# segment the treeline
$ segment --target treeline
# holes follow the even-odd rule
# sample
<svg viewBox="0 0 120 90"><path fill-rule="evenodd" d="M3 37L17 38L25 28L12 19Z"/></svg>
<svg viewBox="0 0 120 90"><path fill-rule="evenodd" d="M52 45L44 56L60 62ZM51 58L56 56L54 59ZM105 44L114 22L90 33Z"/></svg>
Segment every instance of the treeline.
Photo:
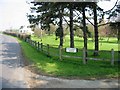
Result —
<svg viewBox="0 0 120 90"><path fill-rule="evenodd" d="M116 29L109 26L110 25L104 25L106 26L102 26L98 28L99 33L99 37L116 37L117 39L117 30ZM36 27L35 27L33 31L34 31L34 35L42 39L42 37L44 37L46 35L56 35L57 38L56 28L57 29L59 27L52 24L50 26L50 31L44 30L40 29L42 28ZM87 27L89 32L87 33L87 37L90 38L94 38L94 27L92 25L88 24ZM83 33L82 29L78 28L77 27L75 31L74 29L74 36L81 37L83 37ZM64 36L71 34L69 32L69 28L67 28L68 26L67 25L63 25L63 37L66 37Z"/></svg>

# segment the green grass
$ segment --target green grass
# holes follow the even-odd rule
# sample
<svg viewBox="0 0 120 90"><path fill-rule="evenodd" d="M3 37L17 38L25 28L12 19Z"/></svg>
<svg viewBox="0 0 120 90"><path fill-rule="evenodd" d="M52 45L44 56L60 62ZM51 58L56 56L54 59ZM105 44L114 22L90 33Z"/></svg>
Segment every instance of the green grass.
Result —
<svg viewBox="0 0 120 90"><path fill-rule="evenodd" d="M108 42L107 39L109 38L104 38L106 37L102 38L102 41L101 39L99 45L100 49L99 56L93 56L94 50L93 52L94 48L94 43L91 38L88 38L88 57L99 58L111 59L111 49L113 48L115 52L115 60L118 60L118 46L117 39L112 37ZM50 53L53 53L53 56L57 54L58 56L59 54L58 44L59 46L59 40L55 40L55 36L51 35L52 36L44 36L42 39L42 41L40 41L40 39L34 36L32 36L32 40L38 41L44 43L42 44L46 44L44 45L48 44L50 45ZM65 50L66 47L69 47L69 43L70 39L69 41L69 36L66 36L65 39L63 49L63 55L76 56L81 57L83 56L82 52L83 53L82 49L83 47L83 38L80 38L75 36L75 47L79 49L79 50L78 52L74 54L75 53L66 53ZM45 47L44 49L46 50ZM74 61L76 61L75 59ZM51 48L52 47L54 48Z"/></svg>
<svg viewBox="0 0 120 90"><path fill-rule="evenodd" d="M115 66L111 66L110 63L111 62L105 61L88 61L88 62L85 66L82 61L83 60L78 60L77 63L72 62L76 59L71 59L71 63L70 61L69 63L70 59L66 59L62 61L61 61L56 57L48 57L44 54L40 52L38 52L35 48L31 46L27 43L18 39L19 42L22 48L25 55L29 60L33 62L35 67L37 67L38 71L41 72L46 75L56 76L68 78L79 78L83 79L94 78L109 78L118 77L118 76L120 73L120 71L118 71L118 66L120 69L120 67L117 62L115 62ZM59 41L53 42L55 43L51 42L52 41L50 40L55 38L51 36L51 37L47 38L49 37L46 38L47 43L51 44L52 46L52 44L57 45ZM45 42L45 38L44 37L43 43ZM34 40L39 40L36 38L34 38ZM115 49L117 49L116 46Z"/></svg>
<svg viewBox="0 0 120 90"><path fill-rule="evenodd" d="M107 39L109 38L105 37L102 37L102 40L99 40L99 46L100 50L106 50L110 51L112 48L116 51L118 51L118 47L117 38L113 37L110 38L108 42ZM59 45L59 39L57 40L55 40L55 36L54 35L48 36L47 35L43 37L42 40L43 41L39 40L41 39L34 36L33 35L31 39L36 41L40 41L41 42L45 44L50 44L50 45L55 47ZM84 43L83 38L81 38L76 36L74 37L75 43L75 47L81 49L83 48ZM69 41L70 43L69 35L67 35L64 39L63 47L69 47ZM92 49L93 51L94 47L94 41L93 43L92 38L88 38L88 49Z"/></svg>

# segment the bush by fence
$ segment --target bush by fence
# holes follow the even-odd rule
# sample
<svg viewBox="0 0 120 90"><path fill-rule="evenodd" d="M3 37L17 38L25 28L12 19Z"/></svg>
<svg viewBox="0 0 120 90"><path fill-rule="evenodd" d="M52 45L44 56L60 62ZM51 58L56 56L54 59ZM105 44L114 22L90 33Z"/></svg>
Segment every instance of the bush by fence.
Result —
<svg viewBox="0 0 120 90"><path fill-rule="evenodd" d="M23 33L10 32L8 32L4 31L3 33L5 34L14 36L19 38L25 40L28 38L29 39L31 39L31 35L30 35Z"/></svg>
<svg viewBox="0 0 120 90"><path fill-rule="evenodd" d="M15 32L6 32L4 31L3 33L8 35L17 36L17 33Z"/></svg>

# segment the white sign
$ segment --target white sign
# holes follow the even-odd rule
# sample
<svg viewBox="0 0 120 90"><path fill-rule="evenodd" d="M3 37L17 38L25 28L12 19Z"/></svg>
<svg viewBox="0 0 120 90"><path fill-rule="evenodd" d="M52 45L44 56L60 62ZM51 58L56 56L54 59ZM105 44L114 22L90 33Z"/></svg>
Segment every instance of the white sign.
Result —
<svg viewBox="0 0 120 90"><path fill-rule="evenodd" d="M76 53L77 52L77 48L66 48L66 52L71 52Z"/></svg>

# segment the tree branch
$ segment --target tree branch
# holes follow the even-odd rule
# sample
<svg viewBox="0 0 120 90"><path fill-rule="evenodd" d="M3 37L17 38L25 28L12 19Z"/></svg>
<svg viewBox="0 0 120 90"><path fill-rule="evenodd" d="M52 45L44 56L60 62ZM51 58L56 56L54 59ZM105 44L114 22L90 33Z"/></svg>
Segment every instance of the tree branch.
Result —
<svg viewBox="0 0 120 90"><path fill-rule="evenodd" d="M86 17L85 17L88 21L89 23L90 21L91 25L96 26Z"/></svg>
<svg viewBox="0 0 120 90"><path fill-rule="evenodd" d="M94 24L85 16L85 17L94 27ZM80 17L80 15L75 11L78 16ZM80 12L80 11L79 10L79 12Z"/></svg>
<svg viewBox="0 0 120 90"><path fill-rule="evenodd" d="M70 25L64 17L63 15L63 18L68 25L70 26Z"/></svg>
<svg viewBox="0 0 120 90"><path fill-rule="evenodd" d="M109 23L106 23L98 25L98 27L106 25L111 23L112 22L107 22Z"/></svg>

